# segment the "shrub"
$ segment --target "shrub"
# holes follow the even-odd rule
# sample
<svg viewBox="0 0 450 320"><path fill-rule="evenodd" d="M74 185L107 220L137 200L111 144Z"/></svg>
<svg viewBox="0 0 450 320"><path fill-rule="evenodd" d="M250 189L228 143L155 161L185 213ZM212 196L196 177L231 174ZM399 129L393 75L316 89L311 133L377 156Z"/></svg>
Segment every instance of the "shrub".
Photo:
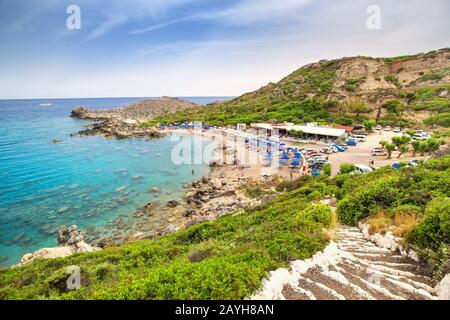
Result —
<svg viewBox="0 0 450 320"><path fill-rule="evenodd" d="M399 190L394 185L397 180L395 177L387 177L375 180L364 185L364 188L360 188L351 193L346 195L338 204L338 211L341 222L352 225L357 223L360 220L382 210L390 207L398 201Z"/></svg>
<svg viewBox="0 0 450 320"><path fill-rule="evenodd" d="M386 109L388 112L396 114L400 114L402 112L406 109L406 106L404 104L397 100L390 100L386 102L385 102L382 107Z"/></svg>
<svg viewBox="0 0 450 320"><path fill-rule="evenodd" d="M450 271L450 198L437 198L430 202L427 206L424 219L406 236L406 241L424 257L429 261L433 268L436 276L439 279Z"/></svg>
<svg viewBox="0 0 450 320"><path fill-rule="evenodd" d="M303 210L299 216L303 219L308 219L312 221L328 227L329 226L331 225L332 221L332 213L331 209L328 205L322 204L313 204L315 205L311 205Z"/></svg>
<svg viewBox="0 0 450 320"><path fill-rule="evenodd" d="M340 174L348 174L356 170L357 168L352 164L347 164L345 163L340 165Z"/></svg>
<svg viewBox="0 0 450 320"><path fill-rule="evenodd" d="M398 78L393 75L389 73L385 75L385 80L392 83L393 84L397 87L401 87L400 80L399 82Z"/></svg>
<svg viewBox="0 0 450 320"><path fill-rule="evenodd" d="M326 163L323 167L323 171L326 176L331 176L332 168L330 163Z"/></svg>
<svg viewBox="0 0 450 320"><path fill-rule="evenodd" d="M428 118L424 120L424 124L429 125L436 125L448 128L450 127L450 113L444 113L436 115L435 115Z"/></svg>

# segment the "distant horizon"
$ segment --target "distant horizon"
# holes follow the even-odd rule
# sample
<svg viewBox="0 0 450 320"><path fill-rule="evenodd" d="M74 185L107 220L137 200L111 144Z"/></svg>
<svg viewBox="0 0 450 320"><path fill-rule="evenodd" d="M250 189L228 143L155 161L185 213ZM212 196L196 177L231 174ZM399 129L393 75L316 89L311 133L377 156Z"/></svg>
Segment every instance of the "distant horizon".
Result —
<svg viewBox="0 0 450 320"><path fill-rule="evenodd" d="M205 96L200 95L184 96L175 96L161 95L159 96L121 96L99 97L58 97L36 98L1 98L0 96L0 101L17 100L60 100L83 99L149 99L165 97L178 98L182 99L185 98L234 98L238 96L211 95L203 95Z"/></svg>

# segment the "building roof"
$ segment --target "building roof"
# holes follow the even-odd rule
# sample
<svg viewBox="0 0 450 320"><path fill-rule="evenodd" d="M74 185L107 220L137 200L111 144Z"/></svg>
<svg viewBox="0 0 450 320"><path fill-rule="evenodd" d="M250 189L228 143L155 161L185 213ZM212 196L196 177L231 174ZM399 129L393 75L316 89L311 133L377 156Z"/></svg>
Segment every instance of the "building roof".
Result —
<svg viewBox="0 0 450 320"><path fill-rule="evenodd" d="M271 123L259 123L251 125L257 128L269 130L280 129L284 129L288 131L301 131L307 134L335 137L339 137L345 134L347 130L335 128L319 126L312 124L304 125L284 124L283 126L270 124Z"/></svg>
<svg viewBox="0 0 450 320"><path fill-rule="evenodd" d="M343 129L348 132L349 132L353 131L353 127L352 126L336 125L335 124L334 128L339 129Z"/></svg>

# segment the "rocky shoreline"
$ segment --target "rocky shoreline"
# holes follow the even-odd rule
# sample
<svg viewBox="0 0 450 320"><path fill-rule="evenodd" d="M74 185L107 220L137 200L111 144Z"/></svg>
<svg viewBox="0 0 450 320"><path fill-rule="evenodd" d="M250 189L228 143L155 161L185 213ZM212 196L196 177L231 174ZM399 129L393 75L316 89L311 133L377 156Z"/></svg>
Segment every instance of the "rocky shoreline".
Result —
<svg viewBox="0 0 450 320"><path fill-rule="evenodd" d="M182 200L171 200L165 203L149 202L134 213L130 221L117 216L109 226L111 233L108 237L101 236L98 230L81 231L75 226L70 227L69 233L74 233L71 241L60 241L62 233L67 232L67 228L63 227L59 230L58 247L41 249L33 253L22 256L21 265L37 259L64 257L80 252L91 252L110 247L146 239L154 239L203 222L215 220L227 214L265 203L266 199L249 199L245 194L245 186L249 183L256 183L242 176L239 166L235 165L224 164L211 166L210 173L198 181L194 181L191 185L185 185L186 191ZM73 109L72 116L85 120L104 120L86 125L87 129L74 134L83 136L100 135L110 138L124 139L135 137L142 137L150 139L163 137L165 133L153 128L141 127L138 120L114 116L109 118L103 118L104 114L82 108ZM166 223L161 227L155 229L155 217L166 217ZM150 187L149 192L159 195L162 191L155 187ZM80 241L73 242L73 238Z"/></svg>

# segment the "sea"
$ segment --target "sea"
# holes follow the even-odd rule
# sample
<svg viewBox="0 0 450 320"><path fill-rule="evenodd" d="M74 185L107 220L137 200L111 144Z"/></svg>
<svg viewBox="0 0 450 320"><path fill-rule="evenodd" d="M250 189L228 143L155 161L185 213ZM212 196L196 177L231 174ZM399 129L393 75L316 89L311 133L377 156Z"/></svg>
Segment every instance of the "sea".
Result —
<svg viewBox="0 0 450 320"><path fill-rule="evenodd" d="M209 169L208 164L175 164L171 159L171 151L178 142L169 136L152 140L141 138L118 140L95 136L84 136L70 135L85 128L91 122L70 118L71 110L79 105L94 109L105 109L124 106L146 98L96 98L92 99L45 99L23 100L0 100L0 266L10 266L18 263L24 254L46 247L57 246L57 230L60 225L74 225L87 230L101 230L107 233L112 221L118 217L126 217L153 200L160 202L181 199L185 191L184 187L207 173ZM181 97L202 105L228 97ZM191 137L192 144L198 143L198 137ZM148 190L155 188L161 191L157 194ZM202 146L207 144L200 140Z"/></svg>

